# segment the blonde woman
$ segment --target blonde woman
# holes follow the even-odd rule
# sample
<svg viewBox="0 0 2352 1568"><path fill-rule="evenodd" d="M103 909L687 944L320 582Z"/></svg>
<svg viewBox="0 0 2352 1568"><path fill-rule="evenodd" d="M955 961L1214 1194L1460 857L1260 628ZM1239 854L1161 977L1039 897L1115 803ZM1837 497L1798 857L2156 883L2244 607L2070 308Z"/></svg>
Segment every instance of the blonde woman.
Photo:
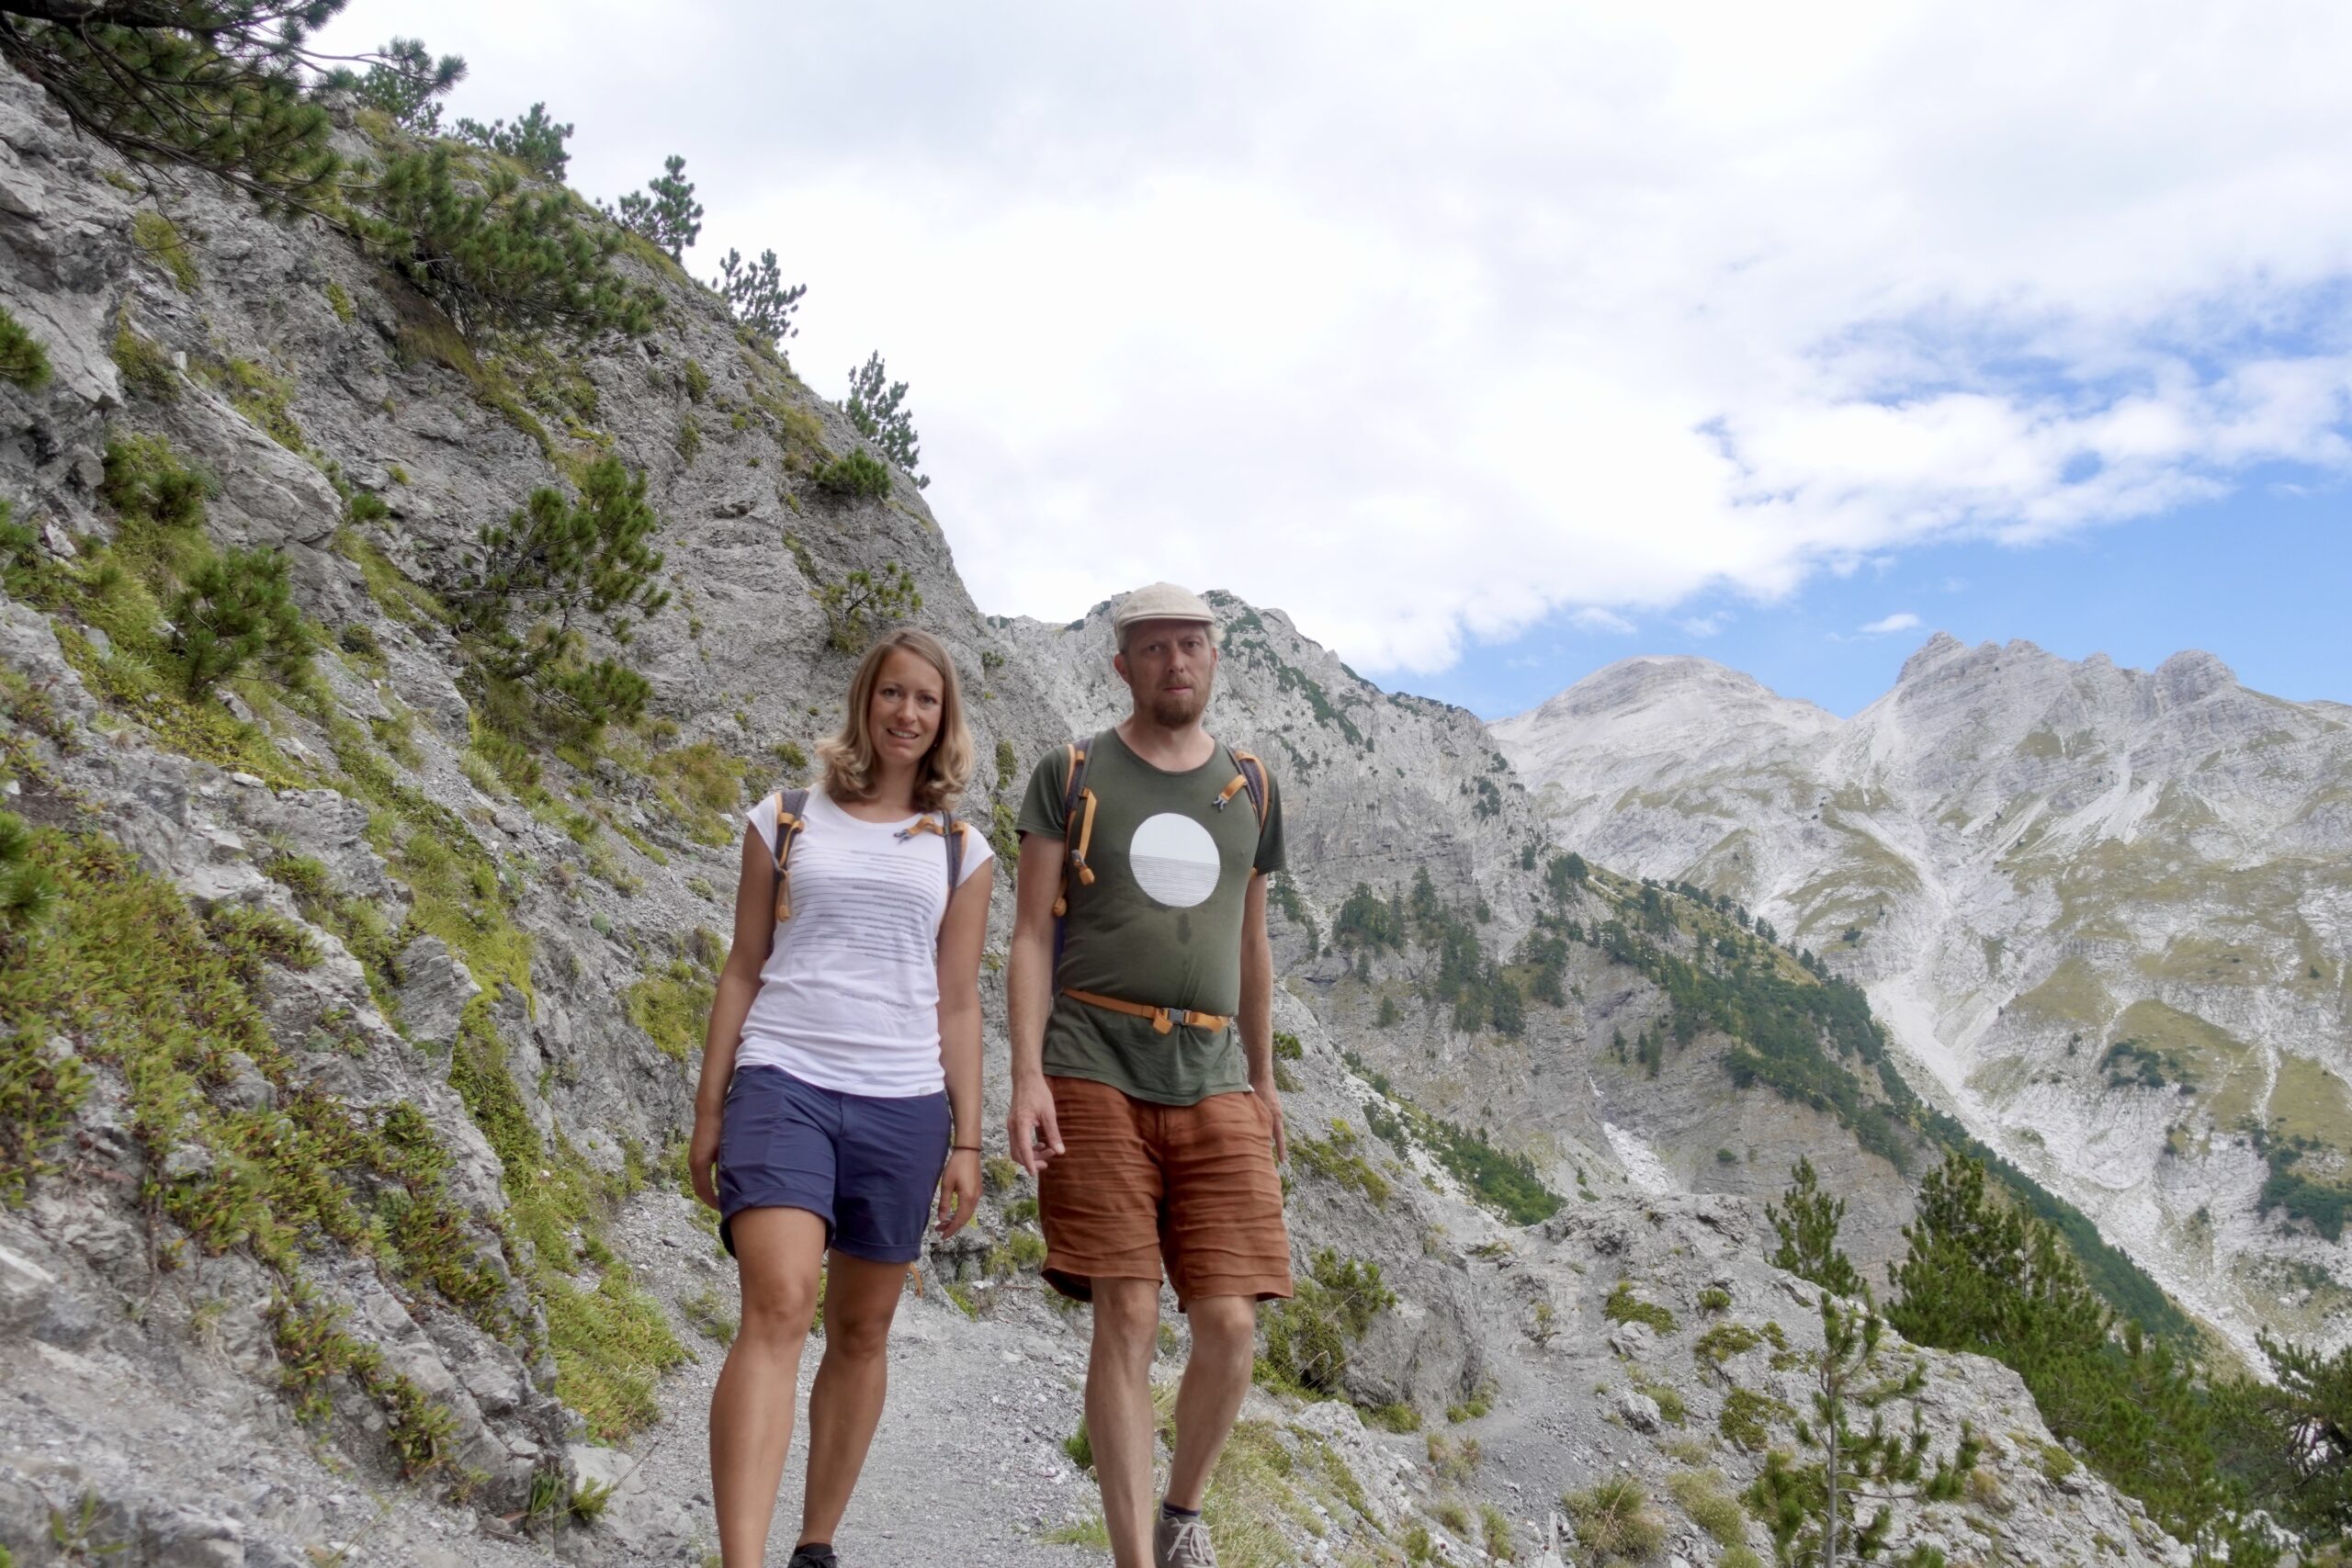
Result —
<svg viewBox="0 0 2352 1568"><path fill-rule="evenodd" d="M773 795L753 810L742 846L733 937L708 1025L689 1156L696 1194L721 1213L721 1236L740 1265L742 1320L711 1402L710 1450L720 1545L726 1568L762 1565L791 1434L797 1371L825 1265L823 1354L810 1396L804 1514L791 1568L834 1568L832 1541L884 1407L887 1338L908 1267L920 1257L927 1221L951 1235L972 1216L980 1190L981 1043L978 973L992 881L988 843L952 817L974 756L953 661L936 637L909 627L886 635L865 654L854 677L841 734L819 747L823 780L804 800Z"/></svg>

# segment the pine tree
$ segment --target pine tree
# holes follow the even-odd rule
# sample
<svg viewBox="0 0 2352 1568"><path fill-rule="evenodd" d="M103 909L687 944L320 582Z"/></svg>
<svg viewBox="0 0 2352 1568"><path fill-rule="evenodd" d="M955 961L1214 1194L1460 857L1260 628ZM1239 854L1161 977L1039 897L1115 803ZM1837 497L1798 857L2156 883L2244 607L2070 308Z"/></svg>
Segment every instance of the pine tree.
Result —
<svg viewBox="0 0 2352 1568"><path fill-rule="evenodd" d="M705 209L694 199L695 186L682 177L685 161L682 155L671 154L664 162L665 174L648 183L647 193L626 193L618 203L619 220L664 251L673 262L682 262L684 250L693 247L699 234Z"/></svg>
<svg viewBox="0 0 2352 1568"><path fill-rule="evenodd" d="M265 653L282 670L296 664L312 650L291 592L290 570L286 556L275 549L236 549L208 560L193 573L174 608L174 651L180 663L186 695L194 699Z"/></svg>
<svg viewBox="0 0 2352 1568"><path fill-rule="evenodd" d="M853 423L888 459L913 479L918 488L928 488L929 479L918 474L919 442L910 415L902 404L909 387L903 382L888 382L883 358L876 351L863 367L851 371L850 389L844 411Z"/></svg>
<svg viewBox="0 0 2352 1568"><path fill-rule="evenodd" d="M343 9L346 0L0 0L0 59L42 86L77 129L135 161L199 169L277 207L327 205L341 164L327 141L332 128L325 110L304 93L303 71L338 64L328 82L358 89L365 80L348 68L364 63L388 95L395 79L423 105L462 75L463 62L451 56L434 62L421 53L362 55L336 62L308 48L311 34Z"/></svg>
<svg viewBox="0 0 2352 1568"><path fill-rule="evenodd" d="M580 207L566 190L527 191L511 170L491 170L478 182L460 182L447 144L390 157L372 193L374 215L363 220L361 232L372 250L442 306L466 333L492 324L526 332L555 329L585 336L610 330L638 335L649 330L662 304L654 290L624 283L609 265L621 242L610 230L582 221Z"/></svg>
<svg viewBox="0 0 2352 1568"><path fill-rule="evenodd" d="M1864 1294L1863 1280L1837 1243L1848 1202L1822 1192L1809 1157L1801 1157L1792 1172L1792 1184L1784 1192L1781 1207L1768 1203L1765 1211L1781 1242L1770 1260L1773 1265L1811 1281L1839 1296L1853 1297Z"/></svg>
<svg viewBox="0 0 2352 1568"><path fill-rule="evenodd" d="M804 284L784 288L775 251L763 251L757 263L744 264L739 252L731 248L720 265L720 276L711 286L725 299L737 321L770 345L777 345L797 331L792 316L807 290Z"/></svg>
<svg viewBox="0 0 2352 1568"><path fill-rule="evenodd" d="M439 135L444 106L437 100L464 77L467 68L462 57L448 54L435 59L421 39L396 38L385 45L364 75L355 75L346 68L330 73L322 85L328 90L341 89L354 92L363 106L382 111L401 130L424 138Z"/></svg>
<svg viewBox="0 0 2352 1568"><path fill-rule="evenodd" d="M574 654L580 622L595 620L616 642L628 643L633 616L649 618L667 604L668 594L655 581L664 558L647 543L659 525L658 516L645 502L646 478L608 455L582 474L576 502L551 488L539 489L505 523L482 529L483 559L447 594L459 607L461 625L482 642L481 662L490 673L507 680L531 676ZM527 624L518 632L512 624L519 616ZM612 678L597 677L609 690Z"/></svg>
<svg viewBox="0 0 2352 1568"><path fill-rule="evenodd" d="M502 118L486 126L470 118L458 118L454 129L458 138L514 160L533 174L560 182L565 177L569 159L568 141L574 130L573 124L552 121L543 102L534 103L511 127Z"/></svg>
<svg viewBox="0 0 2352 1568"><path fill-rule="evenodd" d="M1867 1301L1844 1303L1825 1290L1820 1303L1826 1348L1813 1356L1812 1416L1795 1424L1800 1445L1821 1457L1803 1463L1784 1450L1773 1450L1746 1500L1770 1530L1781 1568L1838 1568L1841 1562L1874 1561L1883 1553L1894 1519L1888 1504L1904 1500L1946 1501L1957 1498L1982 1450L1973 1431L1963 1423L1952 1456L1927 1469L1930 1438L1915 1398L1926 1383L1925 1365L1914 1359L1899 1369L1886 1368L1881 1348L1885 1324ZM1883 1408L1898 1400L1912 1402L1912 1424L1907 1433L1889 1430ZM1921 1568L1943 1561L1933 1548L1920 1547L1904 1560ZM1871 1417L1867 1430L1852 1425L1858 1411Z"/></svg>
<svg viewBox="0 0 2352 1568"><path fill-rule="evenodd" d="M2225 1530L2236 1499L2214 1460L2213 1400L2196 1369L2132 1323L2115 1334L2112 1315L2088 1284L2079 1262L2056 1229L1996 1193L1982 1162L1955 1154L1921 1181L1915 1224L1904 1228L1907 1254L1889 1272L1901 1295L1888 1307L1888 1319L1912 1343L1987 1355L2020 1372L2049 1430L2081 1452L2110 1483L2142 1501L2158 1520L2184 1540Z"/></svg>

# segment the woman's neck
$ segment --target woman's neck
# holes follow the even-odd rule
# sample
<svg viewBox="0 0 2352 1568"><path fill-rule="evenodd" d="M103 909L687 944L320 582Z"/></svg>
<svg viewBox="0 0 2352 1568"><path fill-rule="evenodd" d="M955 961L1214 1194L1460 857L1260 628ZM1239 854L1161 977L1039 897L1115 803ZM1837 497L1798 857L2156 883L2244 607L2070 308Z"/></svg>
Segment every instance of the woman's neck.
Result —
<svg viewBox="0 0 2352 1568"><path fill-rule="evenodd" d="M871 776L869 792L862 805L883 811L892 818L917 815L914 795L916 768L909 764L895 764L877 761L876 769Z"/></svg>

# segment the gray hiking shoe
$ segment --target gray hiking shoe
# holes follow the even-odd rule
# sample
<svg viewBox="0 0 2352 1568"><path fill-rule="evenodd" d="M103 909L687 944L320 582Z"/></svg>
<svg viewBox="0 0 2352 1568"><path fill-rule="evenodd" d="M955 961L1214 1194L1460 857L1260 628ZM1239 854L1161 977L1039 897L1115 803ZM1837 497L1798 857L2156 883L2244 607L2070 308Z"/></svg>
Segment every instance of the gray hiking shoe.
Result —
<svg viewBox="0 0 2352 1568"><path fill-rule="evenodd" d="M1154 1536L1154 1568L1216 1568L1216 1558L1205 1524L1200 1518L1183 1519L1172 1518L1163 1512L1159 1517Z"/></svg>

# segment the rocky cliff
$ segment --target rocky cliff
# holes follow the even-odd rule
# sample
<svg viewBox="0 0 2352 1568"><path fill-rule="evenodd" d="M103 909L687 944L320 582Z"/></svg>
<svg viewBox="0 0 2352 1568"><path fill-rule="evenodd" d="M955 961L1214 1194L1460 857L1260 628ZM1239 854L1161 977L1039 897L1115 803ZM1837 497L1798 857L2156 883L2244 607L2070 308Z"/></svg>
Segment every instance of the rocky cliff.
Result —
<svg viewBox="0 0 2352 1568"><path fill-rule="evenodd" d="M0 1217L0 1541L23 1563L401 1563L707 1561L700 1409L732 1324L731 1279L674 1169L745 804L793 778L833 724L859 632L844 588L897 570L965 669L984 766L965 810L1001 835L1034 757L1112 716L1105 626L992 622L967 600L937 524L903 475L862 496L820 478L858 435L709 295L642 244L616 264L664 301L656 331L582 344L468 332L323 221L271 220L215 187L157 186L71 133L35 88L0 74L0 298L53 371L0 383L0 491L12 516L0 609L0 778L55 901L0 928L6 1202ZM1640 1551L1751 1562L1765 1535L1729 1500L1792 1435L1819 1330L1814 1289L1772 1269L1757 1205L1803 1151L1855 1200L1848 1244L1872 1263L1892 1253L1920 1143L1894 1107L1874 1029L1731 909L1567 863L1472 716L1363 683L1273 613L1223 600L1228 637L1215 727L1272 762L1290 812L1292 861L1276 919L1302 1307L1268 1329L1269 1368L1211 1503L1228 1562L1487 1561L1530 1553L1565 1511L1580 1561ZM1038 1290L1033 1197L1000 1166L978 1224L927 1258L894 1349L897 1392L850 1528L860 1553L921 1564L1027 1563L1085 1551L1090 1498L1070 1450L1087 1325ZM588 639L650 682L642 716L595 727L491 673L462 615L483 531L550 491L560 506L605 457L644 478L672 602L620 639ZM2185 1561L2179 1548L2052 1444L2014 1374L1978 1358L1925 1354L1915 1404L1945 1457L1966 1427L1988 1438L1979 1480L1901 1507L1898 1539L1983 1559ZM282 552L303 642L205 685L187 673L207 570L256 547ZM987 977L990 1111L1003 1103L1001 890ZM1735 984L1800 1021L1768 1042L1736 1028ZM364 168L395 133L354 118L341 144Z"/></svg>
<svg viewBox="0 0 2352 1568"><path fill-rule="evenodd" d="M2259 1327L2336 1345L2352 1336L2352 1245L2342 1235L2352 1136L2352 1027L2345 965L2352 936L2352 828L2344 784L2352 752L2352 708L2283 701L2246 689L2211 654L2181 652L2151 671L2120 669L2101 656L2073 664L2024 642L1971 648L1939 634L1907 661L1894 690L1846 722L1700 659L1624 660L1494 728L1564 840L1621 868L1731 894L1866 987L1904 1053L1911 1079L1993 1145L2086 1211L2171 1292L2247 1348Z"/></svg>

